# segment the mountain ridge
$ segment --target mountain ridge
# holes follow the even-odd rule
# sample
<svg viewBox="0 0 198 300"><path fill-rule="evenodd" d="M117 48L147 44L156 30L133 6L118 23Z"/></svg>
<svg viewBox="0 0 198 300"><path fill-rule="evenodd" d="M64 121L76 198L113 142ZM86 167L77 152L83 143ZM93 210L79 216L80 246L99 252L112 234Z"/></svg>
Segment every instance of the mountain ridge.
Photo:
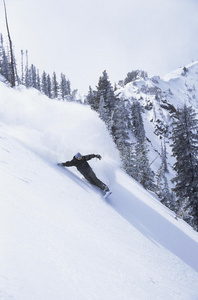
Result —
<svg viewBox="0 0 198 300"><path fill-rule="evenodd" d="M137 101L141 104L145 130L150 152L148 157L151 163L157 154L159 158L151 165L155 170L159 168L159 161L161 150L161 145L164 139L167 147L168 160L170 168L170 172L174 174L172 168L174 161L171 152L171 139L173 115L177 109L183 107L185 104L192 107L198 114L198 61L189 64L182 68L172 71L162 78L158 76L148 77L145 72L139 72L137 76L134 80L124 85L123 80L117 87L115 94L118 98L125 102L127 107L127 103L131 104L135 101Z"/></svg>

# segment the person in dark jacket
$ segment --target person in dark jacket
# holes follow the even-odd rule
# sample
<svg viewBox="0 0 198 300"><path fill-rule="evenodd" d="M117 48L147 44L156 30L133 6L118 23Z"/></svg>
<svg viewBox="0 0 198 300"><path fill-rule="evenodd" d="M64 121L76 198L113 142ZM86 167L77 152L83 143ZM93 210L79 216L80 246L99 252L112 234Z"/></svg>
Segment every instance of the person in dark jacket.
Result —
<svg viewBox="0 0 198 300"><path fill-rule="evenodd" d="M95 155L95 154L84 155L84 156L79 153L77 153L73 158L71 161L67 161L59 164L59 165L67 167L75 166L82 175L92 184L98 187L106 193L110 191L109 190L108 186L98 179L90 166L87 161L91 160L93 158L98 158L100 161L102 157L98 154Z"/></svg>

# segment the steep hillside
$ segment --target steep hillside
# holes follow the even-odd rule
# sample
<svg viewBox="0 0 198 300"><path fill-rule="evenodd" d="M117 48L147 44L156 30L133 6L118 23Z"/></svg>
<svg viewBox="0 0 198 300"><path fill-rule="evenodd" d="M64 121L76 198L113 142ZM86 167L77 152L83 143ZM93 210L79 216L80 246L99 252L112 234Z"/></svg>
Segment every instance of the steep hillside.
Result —
<svg viewBox="0 0 198 300"><path fill-rule="evenodd" d="M182 107L185 103L193 107L198 112L198 61L190 64L185 67L180 68L168 74L162 79L157 76L150 78L145 76L145 72L140 72L133 81L120 88L116 91L116 95L120 98L131 103L135 100L137 100L141 103L143 110L144 125L149 144L150 154L150 163L158 156L157 160L152 165L153 170L157 170L160 164L161 142L165 139L167 147L170 172L173 172L171 168L174 161L172 157L171 158L170 138L172 130L171 123L172 125L172 115L178 107Z"/></svg>
<svg viewBox="0 0 198 300"><path fill-rule="evenodd" d="M119 156L103 124L96 114L88 108L77 104L52 101L32 90L12 90L1 83L0 88L0 166L1 183L0 214L0 299L9 300L30 300L101 299L136 300L161 299L189 300L197 299L198 281L198 265L197 261L198 245L198 234L182 220L176 221L173 213L160 204L158 200L127 175L120 168ZM75 169L60 168L55 164L59 161L71 159L73 154L78 151L85 153L98 152L104 157L102 161L92 160L90 163L100 178L110 185L113 192L108 201L105 201L98 190L82 179Z"/></svg>

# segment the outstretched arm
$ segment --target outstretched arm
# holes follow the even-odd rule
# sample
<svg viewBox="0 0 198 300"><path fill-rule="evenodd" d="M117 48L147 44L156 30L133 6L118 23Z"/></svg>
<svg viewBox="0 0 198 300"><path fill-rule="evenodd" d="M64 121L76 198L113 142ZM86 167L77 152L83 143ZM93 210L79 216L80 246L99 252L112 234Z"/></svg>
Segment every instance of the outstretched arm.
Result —
<svg viewBox="0 0 198 300"><path fill-rule="evenodd" d="M74 166L73 160L69 161L68 161L61 163L57 164L61 166L71 167L69 166Z"/></svg>
<svg viewBox="0 0 198 300"><path fill-rule="evenodd" d="M85 155L84 157L87 162L89 160L96 157L97 158L101 160L102 157L98 154L94 155L96 154L92 154L88 155Z"/></svg>

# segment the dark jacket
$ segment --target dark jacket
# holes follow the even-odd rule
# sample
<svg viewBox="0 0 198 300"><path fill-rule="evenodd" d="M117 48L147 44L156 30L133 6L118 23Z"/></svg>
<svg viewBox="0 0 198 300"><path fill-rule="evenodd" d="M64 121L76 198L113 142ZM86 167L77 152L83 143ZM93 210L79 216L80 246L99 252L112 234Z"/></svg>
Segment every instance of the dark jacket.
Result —
<svg viewBox="0 0 198 300"><path fill-rule="evenodd" d="M64 163L62 163L62 165L68 167L75 166L81 174L86 175L91 171L92 171L92 169L88 163L87 161L92 159L93 158L98 157L94 154L92 154L88 155L82 156L82 159L80 160L76 159L74 155L73 159L70 161L68 161Z"/></svg>

